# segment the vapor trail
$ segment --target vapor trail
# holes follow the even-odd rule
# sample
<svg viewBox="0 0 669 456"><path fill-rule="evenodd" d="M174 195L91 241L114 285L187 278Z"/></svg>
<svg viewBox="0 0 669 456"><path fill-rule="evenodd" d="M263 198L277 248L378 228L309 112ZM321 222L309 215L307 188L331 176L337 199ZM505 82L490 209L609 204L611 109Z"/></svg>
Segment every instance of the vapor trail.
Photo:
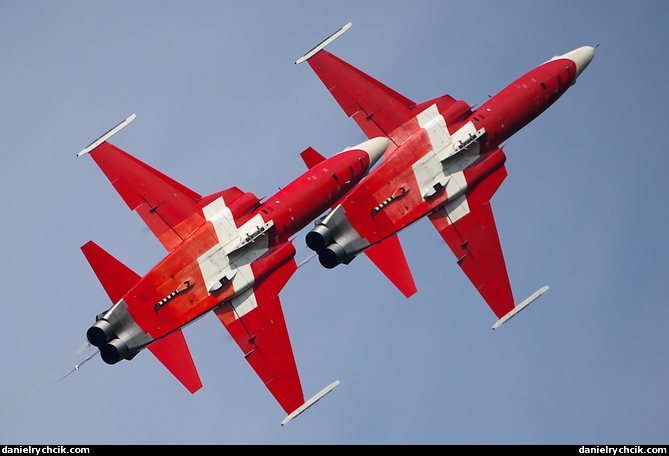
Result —
<svg viewBox="0 0 669 456"><path fill-rule="evenodd" d="M8 398L2 400L0 404L0 426L13 420L15 415L30 409L30 406L34 404L40 400L50 387L52 387L72 372L79 369L84 363L91 359L97 354L97 350L87 341L79 346L62 360L53 364L42 372L37 374L32 377L32 381L28 382L22 389L12 392ZM66 371L74 365L75 367L69 372Z"/></svg>

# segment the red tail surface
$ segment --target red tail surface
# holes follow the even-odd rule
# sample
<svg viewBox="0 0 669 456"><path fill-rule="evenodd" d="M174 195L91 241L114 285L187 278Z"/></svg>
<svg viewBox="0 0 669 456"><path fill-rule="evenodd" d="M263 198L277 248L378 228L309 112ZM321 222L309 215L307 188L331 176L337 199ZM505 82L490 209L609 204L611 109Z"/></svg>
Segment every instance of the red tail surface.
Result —
<svg viewBox="0 0 669 456"><path fill-rule="evenodd" d="M81 249L97 277L113 303L116 303L142 278L121 262L92 241L88 241ZM156 357L192 394L203 386L181 329L150 344L148 348Z"/></svg>
<svg viewBox="0 0 669 456"><path fill-rule="evenodd" d="M363 251L368 257L399 290L407 298L418 292L416 286L398 237L394 235L375 245Z"/></svg>

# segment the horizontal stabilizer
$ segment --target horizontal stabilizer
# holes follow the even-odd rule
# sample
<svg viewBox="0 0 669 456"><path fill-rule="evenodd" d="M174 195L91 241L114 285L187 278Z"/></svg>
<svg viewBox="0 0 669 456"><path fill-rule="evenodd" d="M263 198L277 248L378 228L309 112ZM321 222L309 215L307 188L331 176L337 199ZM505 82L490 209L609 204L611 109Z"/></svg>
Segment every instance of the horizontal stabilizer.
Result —
<svg viewBox="0 0 669 456"><path fill-rule="evenodd" d="M396 234L381 242L372 246L364 251L367 256L379 269L398 289L407 298L418 292L412 275L398 237Z"/></svg>
<svg viewBox="0 0 669 456"><path fill-rule="evenodd" d="M140 276L92 241L88 241L81 249L106 292L113 303L117 303L141 278ZM182 332L179 330L150 344L148 348L169 371L192 393L201 388L202 384Z"/></svg>
<svg viewBox="0 0 669 456"><path fill-rule="evenodd" d="M322 390L291 413L281 422L282 427L283 426L296 417L305 411L319 400L332 391L336 387L340 384L340 381L335 381Z"/></svg>
<svg viewBox="0 0 669 456"><path fill-rule="evenodd" d="M188 390L189 392L194 393L202 387L202 383L191 355L184 336L182 330L178 330L150 344L148 348L151 352Z"/></svg>
<svg viewBox="0 0 669 456"><path fill-rule="evenodd" d="M501 325L513 317L525 308L539 297L550 288L548 286L544 286L533 294L520 304L514 307L514 309L509 312L501 318L493 325L492 330L497 329Z"/></svg>
<svg viewBox="0 0 669 456"><path fill-rule="evenodd" d="M98 279L113 303L118 302L141 278L141 277L91 240L80 248L81 249Z"/></svg>

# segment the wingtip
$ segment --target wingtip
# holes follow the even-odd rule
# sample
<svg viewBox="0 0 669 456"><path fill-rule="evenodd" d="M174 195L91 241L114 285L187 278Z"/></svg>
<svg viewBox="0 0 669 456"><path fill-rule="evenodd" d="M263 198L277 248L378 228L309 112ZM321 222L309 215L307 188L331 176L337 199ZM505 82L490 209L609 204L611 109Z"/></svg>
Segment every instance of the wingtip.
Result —
<svg viewBox="0 0 669 456"><path fill-rule="evenodd" d="M326 387L291 413L281 422L281 426L283 426L298 416L321 399L339 385L340 381L337 380Z"/></svg>
<svg viewBox="0 0 669 456"><path fill-rule="evenodd" d="M299 59L295 61L295 64L299 64L307 60L324 48L333 41L340 36L345 32L352 26L352 22L348 22L348 23L313 48Z"/></svg>
<svg viewBox="0 0 669 456"><path fill-rule="evenodd" d="M538 290L525 300L501 318L493 325L492 329L495 330L504 323L512 318L528 306L548 290L549 288L548 286L544 286Z"/></svg>
<svg viewBox="0 0 669 456"><path fill-rule="evenodd" d="M93 150L101 144L106 141L130 123L137 117L134 113L122 121L117 125L104 134L78 153L77 152L77 157L87 154Z"/></svg>

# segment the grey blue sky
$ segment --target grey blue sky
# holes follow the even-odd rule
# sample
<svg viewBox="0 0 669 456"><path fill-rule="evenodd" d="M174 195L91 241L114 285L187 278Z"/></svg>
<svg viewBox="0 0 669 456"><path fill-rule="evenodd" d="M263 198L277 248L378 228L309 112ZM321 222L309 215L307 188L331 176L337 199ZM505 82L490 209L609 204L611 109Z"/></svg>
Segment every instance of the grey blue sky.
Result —
<svg viewBox="0 0 669 456"><path fill-rule="evenodd" d="M2 295L0 306L0 444L666 444L669 426L668 242L666 113L669 73L669 3L662 1L369 1L73 1L0 2L0 219ZM148 352L111 367L96 357L60 383L56 381L83 357L76 352L95 316L110 304L79 249L90 238L142 275L166 254L136 214L130 212L91 159L75 154L130 113L139 117L111 142L200 193L208 194L234 185L264 198L305 171L298 153L311 145L327 157L364 139L354 122L346 117L307 65L294 65L296 59L350 20L354 26L327 49L417 102L447 94L479 105L521 74L552 57L584 45L599 45L595 58L577 82L553 107L506 143L508 177L492 201L514 291L518 302L546 283L551 289L527 310L495 332L490 329L496 319L455 263L455 258L428 221L420 221L400 234L419 292L407 300L363 257L330 271L311 261L298 271L281 295L306 396L338 379L342 385L306 413L282 428L284 413L262 385L217 319L209 314L184 330L205 386L191 396ZM296 236L297 262L309 257L303 232Z"/></svg>

